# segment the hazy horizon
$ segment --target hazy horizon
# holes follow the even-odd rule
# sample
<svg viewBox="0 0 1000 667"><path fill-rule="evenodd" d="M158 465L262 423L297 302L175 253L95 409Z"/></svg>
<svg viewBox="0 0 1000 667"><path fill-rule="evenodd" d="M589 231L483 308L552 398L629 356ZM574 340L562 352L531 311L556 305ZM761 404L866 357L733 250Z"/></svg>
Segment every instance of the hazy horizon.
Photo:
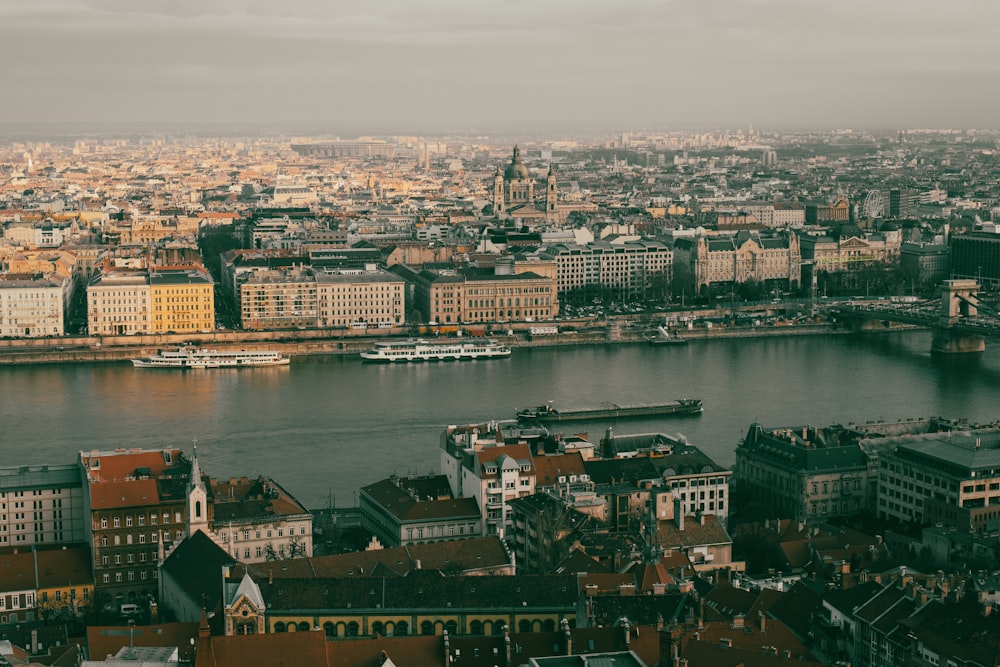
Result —
<svg viewBox="0 0 1000 667"><path fill-rule="evenodd" d="M0 4L0 62L7 103L0 106L0 124L8 129L42 124L249 127L282 133L310 129L315 133L546 132L571 133L714 128L995 128L1000 62L994 51L1000 40L1000 3L960 0L945 3L917 0L819 2L815 0L635 0L619 3L592 0L420 1L388 0L348 7L322 0L292 0L282 3L253 0L152 0L139 3L123 0L33 0L29 3Z"/></svg>

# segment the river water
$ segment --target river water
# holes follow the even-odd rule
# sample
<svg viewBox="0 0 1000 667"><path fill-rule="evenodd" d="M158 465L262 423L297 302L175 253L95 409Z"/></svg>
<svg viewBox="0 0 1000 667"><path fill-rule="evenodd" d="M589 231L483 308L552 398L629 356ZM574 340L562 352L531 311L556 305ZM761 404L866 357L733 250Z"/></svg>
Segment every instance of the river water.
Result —
<svg viewBox="0 0 1000 667"><path fill-rule="evenodd" d="M1000 420L1000 346L988 344L986 353L972 358L931 358L929 333L907 332L864 336L824 336L698 341L682 346L606 345L514 350L511 359L455 363L390 366L362 364L358 358L337 356L297 359L287 368L192 371L142 370L127 364L0 367L0 466L75 462L79 451L95 449L180 447L188 453L196 440L202 469L215 477L270 475L310 508L354 505L357 488L394 473L402 475L438 471L440 434L446 425L511 418L518 408L553 401L562 406L659 402L688 397L702 398L705 412L693 417L632 420L614 423L615 433L682 433L721 465L732 466L736 444L753 421L775 427L945 416L983 422ZM610 424L577 422L561 425L564 432L587 433L596 442Z"/></svg>

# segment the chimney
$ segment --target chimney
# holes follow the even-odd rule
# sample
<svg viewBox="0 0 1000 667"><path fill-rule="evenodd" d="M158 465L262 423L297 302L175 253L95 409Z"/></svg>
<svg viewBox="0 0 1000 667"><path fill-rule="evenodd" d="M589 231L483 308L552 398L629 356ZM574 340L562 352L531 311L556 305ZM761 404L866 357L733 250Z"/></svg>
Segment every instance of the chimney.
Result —
<svg viewBox="0 0 1000 667"><path fill-rule="evenodd" d="M505 652L505 667L510 667L512 658L511 641L508 625L504 624L503 627L504 644Z"/></svg>
<svg viewBox="0 0 1000 667"><path fill-rule="evenodd" d="M626 650L629 650L631 637L631 626L627 618L623 618L623 622L622 626L624 633L624 638Z"/></svg>
<svg viewBox="0 0 1000 667"><path fill-rule="evenodd" d="M561 618L560 625L563 632L565 644L565 656L573 655L572 646L573 640L568 620L565 618Z"/></svg>
<svg viewBox="0 0 1000 667"><path fill-rule="evenodd" d="M767 618L762 610L757 613L759 613L759 623L760 631L762 634L766 632Z"/></svg>
<svg viewBox="0 0 1000 667"><path fill-rule="evenodd" d="M993 606L992 602L987 601L982 604L981 610L981 615L985 618L990 616L992 612Z"/></svg>
<svg viewBox="0 0 1000 667"><path fill-rule="evenodd" d="M720 647L724 649L728 649L732 647L732 639L724 637L720 639Z"/></svg>
<svg viewBox="0 0 1000 667"><path fill-rule="evenodd" d="M450 650L450 643L449 634L446 628L443 632L444 663L446 665L450 665L452 662L452 658Z"/></svg>
<svg viewBox="0 0 1000 667"><path fill-rule="evenodd" d="M273 585L273 570L268 569L268 583L269 585Z"/></svg>
<svg viewBox="0 0 1000 667"><path fill-rule="evenodd" d="M682 504L680 498L674 497L674 517L678 530L683 531L684 529L684 514Z"/></svg>

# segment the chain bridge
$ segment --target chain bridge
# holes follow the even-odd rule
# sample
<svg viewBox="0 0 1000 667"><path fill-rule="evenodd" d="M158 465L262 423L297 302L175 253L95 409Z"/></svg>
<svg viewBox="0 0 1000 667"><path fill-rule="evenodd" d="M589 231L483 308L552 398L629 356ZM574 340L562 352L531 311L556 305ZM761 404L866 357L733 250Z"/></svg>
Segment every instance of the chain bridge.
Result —
<svg viewBox="0 0 1000 667"><path fill-rule="evenodd" d="M932 353L945 354L983 352L987 338L1000 338L1000 314L981 303L978 294L980 286L976 280L946 280L941 285L941 298L935 299L908 301L884 300L873 302L853 302L832 306L831 311L846 319L853 321L859 330L865 328L865 322L899 322L928 328L933 331Z"/></svg>

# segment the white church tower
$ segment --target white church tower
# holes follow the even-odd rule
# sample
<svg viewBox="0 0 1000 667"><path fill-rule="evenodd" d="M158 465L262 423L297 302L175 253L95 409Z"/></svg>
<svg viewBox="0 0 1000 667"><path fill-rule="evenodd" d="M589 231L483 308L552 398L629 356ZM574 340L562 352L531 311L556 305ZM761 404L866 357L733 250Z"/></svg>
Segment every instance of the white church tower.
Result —
<svg viewBox="0 0 1000 667"><path fill-rule="evenodd" d="M187 493L188 536L194 535L199 529L207 536L211 537L208 520L208 493L202 478L197 457L197 450L195 445L192 460L192 464Z"/></svg>

